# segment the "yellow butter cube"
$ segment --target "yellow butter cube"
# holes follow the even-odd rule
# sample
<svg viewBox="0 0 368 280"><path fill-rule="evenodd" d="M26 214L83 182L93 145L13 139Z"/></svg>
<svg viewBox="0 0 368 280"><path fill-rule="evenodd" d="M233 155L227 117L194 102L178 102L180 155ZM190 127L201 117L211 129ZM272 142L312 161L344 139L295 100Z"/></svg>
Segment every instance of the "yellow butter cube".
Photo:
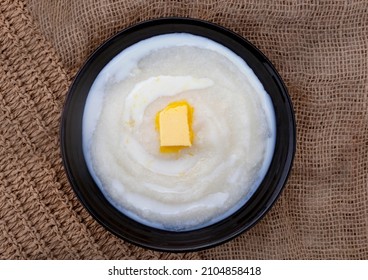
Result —
<svg viewBox="0 0 368 280"><path fill-rule="evenodd" d="M180 147L189 147L192 145L191 141L190 126L189 128L188 105L179 105L177 106L168 106L163 110L159 112L159 123L160 145L162 147L171 147L175 146Z"/></svg>

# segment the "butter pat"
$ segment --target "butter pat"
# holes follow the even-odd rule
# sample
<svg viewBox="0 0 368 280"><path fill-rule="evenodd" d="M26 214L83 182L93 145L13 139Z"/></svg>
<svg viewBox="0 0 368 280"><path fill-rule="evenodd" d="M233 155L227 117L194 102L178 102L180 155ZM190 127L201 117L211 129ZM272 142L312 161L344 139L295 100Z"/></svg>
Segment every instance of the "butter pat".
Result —
<svg viewBox="0 0 368 280"><path fill-rule="evenodd" d="M189 117L188 115L189 111L187 105L183 104L183 105L172 106L168 105L165 109L159 112L159 123L160 145L162 147L172 147L174 146L189 147L192 145L191 140L189 124Z"/></svg>
<svg viewBox="0 0 368 280"><path fill-rule="evenodd" d="M194 109L185 101L176 101L169 104L162 110L157 113L155 121L156 129L159 133L160 143L160 152L165 153L178 153L181 149L191 147L193 142L194 137L194 133L192 129L193 117Z"/></svg>

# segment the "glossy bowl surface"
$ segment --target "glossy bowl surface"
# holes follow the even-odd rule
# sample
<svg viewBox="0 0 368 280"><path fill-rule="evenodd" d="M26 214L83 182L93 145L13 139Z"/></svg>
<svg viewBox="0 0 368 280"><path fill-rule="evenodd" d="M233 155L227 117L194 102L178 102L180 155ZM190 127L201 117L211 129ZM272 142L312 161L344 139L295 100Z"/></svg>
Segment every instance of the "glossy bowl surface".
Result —
<svg viewBox="0 0 368 280"><path fill-rule="evenodd" d="M68 178L79 200L94 218L107 229L119 237L132 243L151 249L177 252L199 250L215 246L230 240L256 224L269 210L280 194L285 184L292 165L296 144L294 115L291 102L285 86L281 78L271 63L258 49L245 39L227 29L211 23L199 20L183 18L163 18L144 22L128 28L115 35L98 48L85 63L76 76L68 93L62 117L61 128L61 146L63 161ZM106 64L120 52L135 43L153 36L179 32L183 32L206 37L223 45L230 49L242 58L253 70L272 99L276 117L276 142L274 154L270 167L260 186L250 199L237 211L226 219L207 227L190 231L176 232L162 230L141 224L124 215L109 203L100 190L89 173L83 154L82 139L82 121L85 103L91 87L96 77Z"/></svg>

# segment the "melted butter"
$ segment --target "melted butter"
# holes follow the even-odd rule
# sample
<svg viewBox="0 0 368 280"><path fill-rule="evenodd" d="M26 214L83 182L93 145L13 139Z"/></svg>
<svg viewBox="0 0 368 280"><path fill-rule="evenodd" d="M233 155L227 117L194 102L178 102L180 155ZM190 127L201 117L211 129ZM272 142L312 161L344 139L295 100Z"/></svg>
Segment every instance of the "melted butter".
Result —
<svg viewBox="0 0 368 280"><path fill-rule="evenodd" d="M177 153L182 149L190 147L193 142L194 138L194 133L192 127L193 121L193 117L194 107L190 106L188 102L184 100L180 101L176 101L169 104L162 110L158 112L157 113L155 119L155 126L156 130L160 133L160 119L163 113L173 109L179 108L184 106L186 109L186 113L188 128L189 137L190 143L188 144L186 140L180 141L182 139L179 139L179 142L187 143L184 145L163 145L162 140L162 135L160 135L160 152L165 153ZM185 129L187 128L179 127L173 127L168 129Z"/></svg>

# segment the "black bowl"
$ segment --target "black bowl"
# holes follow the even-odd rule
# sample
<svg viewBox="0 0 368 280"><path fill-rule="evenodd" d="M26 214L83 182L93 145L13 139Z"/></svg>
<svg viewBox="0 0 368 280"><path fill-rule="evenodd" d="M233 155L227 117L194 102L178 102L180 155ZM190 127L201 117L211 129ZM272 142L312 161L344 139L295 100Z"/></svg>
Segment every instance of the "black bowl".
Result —
<svg viewBox="0 0 368 280"><path fill-rule="evenodd" d="M238 35L220 26L200 20L180 18L165 18L144 22L123 30L99 47L86 62L77 75L68 93L63 113L61 127L61 146L63 161L70 182L76 194L84 206L97 221L110 231L119 237L137 245L156 250L181 252L203 249L218 245L235 237L256 224L271 207L280 194L285 184L292 165L296 144L294 115L291 102L284 83L268 59L252 44ZM110 204L92 178L87 167L83 153L82 144L82 120L85 103L91 87L96 77L105 65L120 52L135 43L153 36L177 32L183 32L206 37L227 47L241 57L253 70L272 99L276 117L276 142L273 158L268 171L259 187L247 202L237 211L227 218L207 227L189 231L177 232L162 230L141 224L123 214Z"/></svg>

